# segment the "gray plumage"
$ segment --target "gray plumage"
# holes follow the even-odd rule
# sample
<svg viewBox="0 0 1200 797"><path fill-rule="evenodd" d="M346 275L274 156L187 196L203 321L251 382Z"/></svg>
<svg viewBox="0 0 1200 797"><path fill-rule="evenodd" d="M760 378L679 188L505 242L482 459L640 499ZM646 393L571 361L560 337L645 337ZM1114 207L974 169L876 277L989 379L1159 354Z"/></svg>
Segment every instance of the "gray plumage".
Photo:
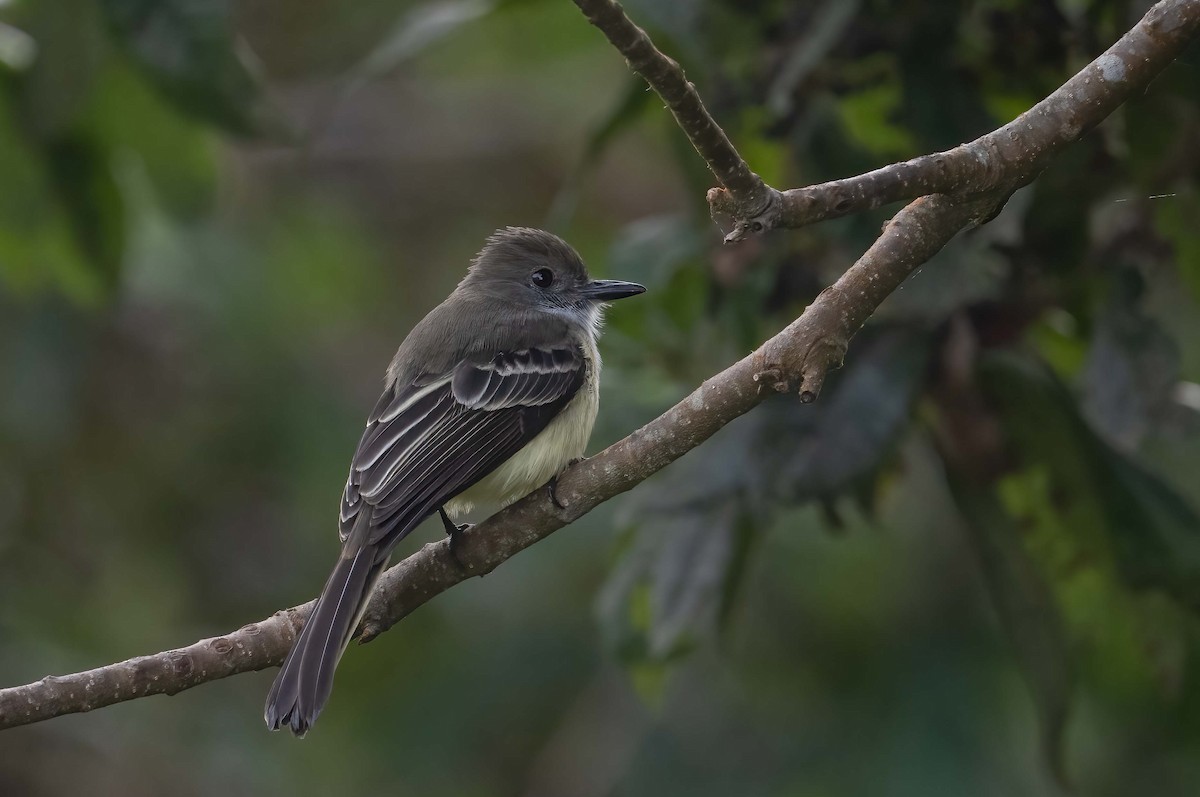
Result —
<svg viewBox="0 0 1200 797"><path fill-rule="evenodd" d="M602 303L643 292L640 284L591 280L579 255L558 237L539 230L512 227L493 233L454 292L412 329L387 370L384 392L371 414L351 464L338 518L343 550L311 615L282 666L266 700L265 720L272 730L285 726L303 737L329 698L335 668L360 619L367 601L396 544L429 515L443 507L451 516L468 510L478 501L506 504L544 484L572 459L581 456L596 415L600 361L596 347Z"/></svg>

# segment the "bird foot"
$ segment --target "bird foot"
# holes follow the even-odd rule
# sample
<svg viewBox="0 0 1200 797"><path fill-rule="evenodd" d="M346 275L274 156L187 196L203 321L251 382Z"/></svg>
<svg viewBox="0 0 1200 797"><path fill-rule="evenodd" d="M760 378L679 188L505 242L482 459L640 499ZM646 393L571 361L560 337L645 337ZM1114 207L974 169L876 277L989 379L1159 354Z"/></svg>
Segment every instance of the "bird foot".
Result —
<svg viewBox="0 0 1200 797"><path fill-rule="evenodd" d="M439 507L438 511L445 530L449 538L449 551L453 559L460 569L465 571L468 569L459 556L458 543L461 538L461 534L469 529L473 524L468 523L456 524L451 520L443 508Z"/></svg>
<svg viewBox="0 0 1200 797"><path fill-rule="evenodd" d="M549 481L546 486L550 500L557 508L565 510L568 507L560 501L555 493L559 475L555 474ZM563 469L563 471L587 459L583 457L578 457L570 460Z"/></svg>

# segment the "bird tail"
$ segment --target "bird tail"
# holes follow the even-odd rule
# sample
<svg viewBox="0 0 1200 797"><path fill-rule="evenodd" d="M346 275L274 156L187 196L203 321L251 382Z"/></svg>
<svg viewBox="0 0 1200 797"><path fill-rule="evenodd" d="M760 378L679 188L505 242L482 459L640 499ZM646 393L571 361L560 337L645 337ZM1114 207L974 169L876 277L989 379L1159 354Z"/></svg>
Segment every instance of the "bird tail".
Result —
<svg viewBox="0 0 1200 797"><path fill-rule="evenodd" d="M366 607L367 601L387 561L386 557L378 561L379 549L374 545L355 545L352 538L346 546L309 618L283 664L268 694L264 716L269 729L276 730L287 724L296 736L303 737L322 710L331 693L334 671Z"/></svg>

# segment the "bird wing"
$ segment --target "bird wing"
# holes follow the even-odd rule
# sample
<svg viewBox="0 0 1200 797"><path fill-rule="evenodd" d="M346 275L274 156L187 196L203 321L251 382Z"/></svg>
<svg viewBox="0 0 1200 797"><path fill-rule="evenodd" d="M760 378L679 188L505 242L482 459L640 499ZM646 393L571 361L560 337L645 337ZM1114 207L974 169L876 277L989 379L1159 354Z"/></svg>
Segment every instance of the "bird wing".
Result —
<svg viewBox="0 0 1200 797"><path fill-rule="evenodd" d="M540 433L582 387L589 365L579 345L565 345L499 353L484 362L465 361L439 377L389 386L372 412L353 459L340 508L340 536L345 543L362 511L371 513L363 545L378 545L380 559L388 556L393 546L432 511L488 474Z"/></svg>

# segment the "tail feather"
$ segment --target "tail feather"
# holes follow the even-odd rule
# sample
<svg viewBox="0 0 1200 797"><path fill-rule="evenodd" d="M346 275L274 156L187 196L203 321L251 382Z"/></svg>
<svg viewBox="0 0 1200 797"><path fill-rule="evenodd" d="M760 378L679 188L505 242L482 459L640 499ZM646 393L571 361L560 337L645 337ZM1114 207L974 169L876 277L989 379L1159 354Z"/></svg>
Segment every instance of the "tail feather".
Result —
<svg viewBox="0 0 1200 797"><path fill-rule="evenodd" d="M275 731L286 724L298 737L304 735L322 710L331 693L334 671L366 607L367 601L386 563L386 558L377 562L377 546L365 545L355 553L344 551L333 571L314 609L282 666L268 694L264 717L269 728Z"/></svg>

